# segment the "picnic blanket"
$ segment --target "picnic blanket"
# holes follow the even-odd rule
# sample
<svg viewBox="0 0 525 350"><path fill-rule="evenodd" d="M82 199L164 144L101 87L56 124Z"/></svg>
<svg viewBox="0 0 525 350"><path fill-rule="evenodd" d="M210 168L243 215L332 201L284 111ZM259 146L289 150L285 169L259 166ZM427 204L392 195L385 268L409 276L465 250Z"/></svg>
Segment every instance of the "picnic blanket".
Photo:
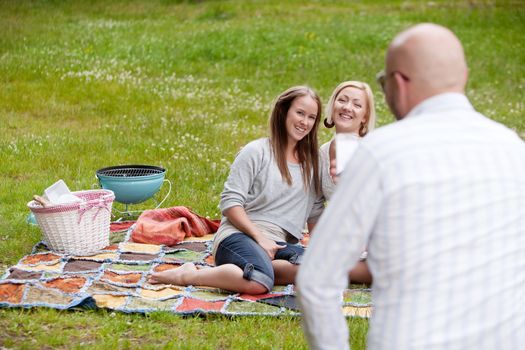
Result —
<svg viewBox="0 0 525 350"><path fill-rule="evenodd" d="M300 315L295 300L294 285L277 286L269 293L261 295L250 295L201 286L154 285L147 283L147 276L154 271L160 271L177 267L186 262L193 262L201 268L208 268L215 265L211 252L212 234L199 237L187 237L180 243L172 247L164 245L134 243L130 239L134 226L125 229L133 223L119 223L111 226L113 231L110 235L110 245L95 255L87 256L72 256L51 252L42 241L36 245L31 254L25 256L14 266L8 268L0 279L0 307L46 307L60 309L102 308L129 313L144 313L158 311L166 311L177 314L271 315ZM346 316L369 317L372 308L370 290L361 286L352 286L344 292L342 309Z"/></svg>

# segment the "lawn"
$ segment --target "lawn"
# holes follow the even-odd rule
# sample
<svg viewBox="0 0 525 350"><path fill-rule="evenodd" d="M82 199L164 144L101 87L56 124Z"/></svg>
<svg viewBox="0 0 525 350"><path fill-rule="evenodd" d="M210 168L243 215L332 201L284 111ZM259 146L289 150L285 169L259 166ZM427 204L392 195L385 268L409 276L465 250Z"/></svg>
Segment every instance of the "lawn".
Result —
<svg viewBox="0 0 525 350"><path fill-rule="evenodd" d="M29 252L41 238L39 229L26 223L28 201L58 179L64 179L73 191L96 187L95 171L106 166L125 164L147 164L165 167L174 188L163 206L186 205L205 217L218 218L218 199L233 158L243 144L267 134L267 119L273 97L288 87L304 83L315 88L326 103L333 88L344 79L368 81L374 89L379 126L393 121L374 78L382 68L385 49L396 32L416 22L431 21L450 27L464 43L470 72L467 96L480 112L514 129L525 139L525 4L521 1L279 1L32 1L0 1L0 267L2 272ZM180 317L168 314L130 315L104 311L64 312L49 310L0 309L0 348L185 348L234 349L306 348L298 318L247 317L236 318L212 317ZM353 349L364 349L367 320L349 319ZM319 142L330 139L330 132L322 128ZM151 200L134 208L147 208L156 204Z"/></svg>

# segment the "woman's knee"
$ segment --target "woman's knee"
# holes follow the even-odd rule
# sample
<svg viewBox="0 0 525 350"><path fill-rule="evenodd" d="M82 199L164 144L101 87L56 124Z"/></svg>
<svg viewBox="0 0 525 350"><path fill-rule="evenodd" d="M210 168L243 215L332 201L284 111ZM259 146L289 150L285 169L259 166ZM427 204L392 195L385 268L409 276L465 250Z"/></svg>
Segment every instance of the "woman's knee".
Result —
<svg viewBox="0 0 525 350"><path fill-rule="evenodd" d="M367 264L363 261L359 261L350 272L349 274L349 278L351 283L359 283L370 284L373 282L373 278L370 271L369 270Z"/></svg>
<svg viewBox="0 0 525 350"><path fill-rule="evenodd" d="M253 281L248 281L243 292L249 294L261 294L269 292L269 290L263 285L257 282Z"/></svg>

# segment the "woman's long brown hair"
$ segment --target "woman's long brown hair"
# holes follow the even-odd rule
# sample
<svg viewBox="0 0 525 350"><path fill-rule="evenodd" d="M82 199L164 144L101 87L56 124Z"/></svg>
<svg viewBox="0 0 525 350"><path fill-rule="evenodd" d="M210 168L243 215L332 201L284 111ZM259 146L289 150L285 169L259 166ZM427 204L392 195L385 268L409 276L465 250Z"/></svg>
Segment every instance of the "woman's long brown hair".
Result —
<svg viewBox="0 0 525 350"><path fill-rule="evenodd" d="M288 111L293 101L298 97L309 96L317 103L318 109L315 122L311 131L302 139L296 144L296 150L302 173L303 181L307 190L313 183L316 193L320 193L319 159L317 134L321 113L322 105L319 97L311 88L304 86L297 86L288 89L282 93L276 98L273 109L270 116L270 145L277 164L283 179L291 186L292 180L288 168L286 156L286 149L288 141L288 136L286 128L286 122Z"/></svg>

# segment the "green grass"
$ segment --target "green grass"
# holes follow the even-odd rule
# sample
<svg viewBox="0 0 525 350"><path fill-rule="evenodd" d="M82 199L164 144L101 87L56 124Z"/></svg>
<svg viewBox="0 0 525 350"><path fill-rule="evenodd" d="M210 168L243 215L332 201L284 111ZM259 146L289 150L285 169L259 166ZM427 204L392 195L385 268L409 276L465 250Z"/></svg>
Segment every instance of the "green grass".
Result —
<svg viewBox="0 0 525 350"><path fill-rule="evenodd" d="M179 317L164 313L158 313L142 316L103 311L70 312L45 309L31 310L0 310L1 323L3 331L1 345L7 348L62 348L121 349L141 348L145 349L168 348L197 349L299 349L305 347L298 318L286 317L275 318L261 317L228 318L223 316L210 316L205 318L193 317ZM366 333L367 323L365 319L352 319L352 326ZM354 339L355 348L364 347L363 339Z"/></svg>
<svg viewBox="0 0 525 350"><path fill-rule="evenodd" d="M17 262L41 239L39 229L25 224L29 199L62 177L72 190L90 189L95 183L95 170L106 166L130 163L159 165L168 169L167 177L175 187L164 206L186 205L203 215L218 217L218 199L231 162L238 148L251 140L266 135L267 118L273 97L291 85L307 84L315 88L326 102L334 86L346 79L369 81L375 92L380 126L393 121L373 77L382 68L385 49L394 34L408 25L428 20L451 27L464 43L470 69L468 95L477 110L525 135L525 41L525 5L520 1L374 1L268 1L18 1L0 1L0 230L0 265L4 268ZM184 318L163 314L144 316L104 312L61 312L53 310L0 310L1 346L9 348L61 348L79 347L108 348L306 348L298 318ZM364 348L367 320L349 320L354 348ZM328 139L331 133L322 129L320 142ZM142 207L155 205L151 200Z"/></svg>

